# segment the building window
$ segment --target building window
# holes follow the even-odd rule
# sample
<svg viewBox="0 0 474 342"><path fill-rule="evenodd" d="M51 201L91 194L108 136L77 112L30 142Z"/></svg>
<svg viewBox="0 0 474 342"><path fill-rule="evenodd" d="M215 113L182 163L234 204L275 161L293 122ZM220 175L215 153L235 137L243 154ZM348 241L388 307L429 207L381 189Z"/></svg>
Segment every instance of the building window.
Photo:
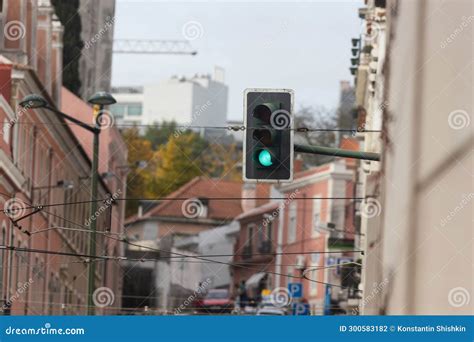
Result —
<svg viewBox="0 0 474 342"><path fill-rule="evenodd" d="M253 250L253 238L255 226L254 224L250 224L252 225L248 225L247 230L248 235L247 238L247 245L251 253Z"/></svg>
<svg viewBox="0 0 474 342"><path fill-rule="evenodd" d="M272 241L272 222L270 222L266 225L265 230L266 228L265 236L267 241Z"/></svg>
<svg viewBox="0 0 474 342"><path fill-rule="evenodd" d="M126 116L141 116L142 114L142 104L138 103L122 103L120 104L116 104L111 107L112 112L115 118L122 118Z"/></svg>
<svg viewBox="0 0 474 342"><path fill-rule="evenodd" d="M140 104L129 104L127 110L127 114L130 116L140 116L142 113L142 105Z"/></svg>
<svg viewBox="0 0 474 342"><path fill-rule="evenodd" d="M288 234L288 243L291 243L296 241L296 234L297 214L297 204L296 202L292 202L289 207L289 213Z"/></svg>
<svg viewBox="0 0 474 342"><path fill-rule="evenodd" d="M313 235L317 235L319 232L319 227L321 223L321 200L317 199L313 199ZM315 197L322 197L319 194L314 196Z"/></svg>
<svg viewBox="0 0 474 342"><path fill-rule="evenodd" d="M126 106L122 104L116 104L112 106L111 105L111 110L115 118L123 118L125 114L126 108Z"/></svg>

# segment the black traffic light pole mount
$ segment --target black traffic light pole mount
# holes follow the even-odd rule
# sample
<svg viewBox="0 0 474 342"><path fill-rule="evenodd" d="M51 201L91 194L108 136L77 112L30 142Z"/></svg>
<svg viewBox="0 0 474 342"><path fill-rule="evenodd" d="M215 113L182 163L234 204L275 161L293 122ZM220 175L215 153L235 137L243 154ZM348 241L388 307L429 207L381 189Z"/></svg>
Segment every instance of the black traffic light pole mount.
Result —
<svg viewBox="0 0 474 342"><path fill-rule="evenodd" d="M294 150L295 152L324 155L349 158L366 160L373 161L380 161L380 154L378 153L360 151L348 150L337 148L332 148L313 145L308 145L294 144Z"/></svg>

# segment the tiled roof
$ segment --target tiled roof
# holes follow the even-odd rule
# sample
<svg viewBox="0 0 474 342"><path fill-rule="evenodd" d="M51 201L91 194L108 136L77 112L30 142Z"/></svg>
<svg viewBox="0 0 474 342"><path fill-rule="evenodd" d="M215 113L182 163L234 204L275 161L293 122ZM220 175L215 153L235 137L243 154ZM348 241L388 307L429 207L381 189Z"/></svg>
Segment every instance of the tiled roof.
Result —
<svg viewBox="0 0 474 342"><path fill-rule="evenodd" d="M225 180L202 177L197 177L187 183L177 190L166 197L169 198L179 198L179 200L166 200L140 217L135 216L128 219L126 223L129 224L133 222L155 217L185 217L182 209L185 199L192 198L202 199L203 203L208 197L209 199L207 206L207 219L213 219L230 220L242 213L241 201L242 183L238 182ZM235 200L213 200L210 198L235 198Z"/></svg>

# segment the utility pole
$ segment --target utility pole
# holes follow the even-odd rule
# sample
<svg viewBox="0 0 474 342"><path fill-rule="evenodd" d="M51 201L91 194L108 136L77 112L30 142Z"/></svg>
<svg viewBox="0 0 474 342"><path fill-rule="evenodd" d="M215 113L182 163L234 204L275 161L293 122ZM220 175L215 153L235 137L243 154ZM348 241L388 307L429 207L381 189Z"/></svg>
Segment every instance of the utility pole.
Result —
<svg viewBox="0 0 474 342"><path fill-rule="evenodd" d="M110 105L116 103L116 100L109 94L105 92L98 92L87 101L94 106L94 126L93 131L94 135L93 142L93 155L91 175L91 198L90 227L89 254L92 258L89 263L88 276L88 303L87 307L88 315L94 315L94 310L93 295L95 287L95 260L93 260L96 254L96 241L97 219L95 213L97 212L98 172L99 144L99 135L101 131L101 116L104 115L104 109L105 105Z"/></svg>
<svg viewBox="0 0 474 342"><path fill-rule="evenodd" d="M89 236L89 255L94 258L96 251L96 237L97 221L95 215L97 211L98 174L99 143L100 125L100 116L103 110L104 105L94 105L94 124L95 131L93 137L93 153L91 179L91 194L90 213L89 213L91 220L89 220L91 232ZM94 315L94 309L93 296L95 281L95 260L90 260L88 270L88 298L87 311L88 315Z"/></svg>

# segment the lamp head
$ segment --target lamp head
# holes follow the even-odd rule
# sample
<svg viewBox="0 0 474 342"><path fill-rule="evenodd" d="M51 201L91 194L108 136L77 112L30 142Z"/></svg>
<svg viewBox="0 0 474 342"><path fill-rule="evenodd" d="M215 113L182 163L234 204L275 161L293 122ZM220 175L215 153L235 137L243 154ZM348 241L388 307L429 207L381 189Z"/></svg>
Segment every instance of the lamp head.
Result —
<svg viewBox="0 0 474 342"><path fill-rule="evenodd" d="M89 103L95 105L111 105L116 103L116 101L114 97L109 93L102 91L100 91L91 96L88 100Z"/></svg>
<svg viewBox="0 0 474 342"><path fill-rule="evenodd" d="M60 180L57 182L57 186L62 188L65 189L70 189L74 188L74 182L70 180Z"/></svg>
<svg viewBox="0 0 474 342"><path fill-rule="evenodd" d="M41 108L46 107L48 104L46 100L40 95L36 94L31 94L26 96L20 101L19 105L24 108L28 109Z"/></svg>

